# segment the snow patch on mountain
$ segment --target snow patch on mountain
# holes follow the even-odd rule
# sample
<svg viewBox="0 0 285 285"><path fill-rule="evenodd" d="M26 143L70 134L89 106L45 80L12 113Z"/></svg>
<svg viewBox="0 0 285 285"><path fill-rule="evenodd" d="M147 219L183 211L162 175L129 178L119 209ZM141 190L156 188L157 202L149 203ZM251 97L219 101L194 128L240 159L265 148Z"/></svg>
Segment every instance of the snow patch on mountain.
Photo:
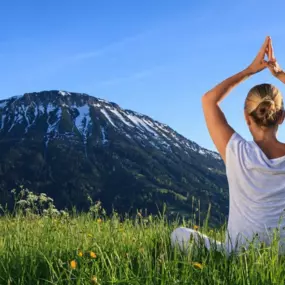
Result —
<svg viewBox="0 0 285 285"><path fill-rule="evenodd" d="M1 131L3 128L5 123L6 115L7 114L2 114L1 121Z"/></svg>
<svg viewBox="0 0 285 285"><path fill-rule="evenodd" d="M48 114L51 112L55 110L55 106L53 104L49 103L46 108L47 115Z"/></svg>
<svg viewBox="0 0 285 285"><path fill-rule="evenodd" d="M7 106L7 102L5 99L5 101L0 103L0 108L3 109Z"/></svg>
<svg viewBox="0 0 285 285"><path fill-rule="evenodd" d="M50 114L47 121L48 125L47 134L49 134L54 131L56 131L56 127L57 127L59 122L61 118L62 112L61 108L58 108L58 109L56 113L56 120L52 123L50 123L50 117L51 119Z"/></svg>
<svg viewBox="0 0 285 285"><path fill-rule="evenodd" d="M18 113L15 117L13 121L11 126L8 131L9 132L13 129L15 125L22 122L23 118L23 117L22 115Z"/></svg>
<svg viewBox="0 0 285 285"><path fill-rule="evenodd" d="M53 123L49 121L51 120L51 114L55 109L55 108L52 104L48 104L47 109L48 116L47 121L48 126L46 134L46 145L47 147L50 139L50 136L52 132L56 132L57 130L57 128L61 118L62 112L61 108L58 108L57 112L56 113L56 119Z"/></svg>
<svg viewBox="0 0 285 285"><path fill-rule="evenodd" d="M92 106L100 108L101 106L102 108L102 105L98 103L94 103L93 105L92 103Z"/></svg>
<svg viewBox="0 0 285 285"><path fill-rule="evenodd" d="M126 121L126 119L122 116L123 115L119 113L116 109L110 109L112 108L108 109L113 113L125 124L130 127L134 127L133 125Z"/></svg>
<svg viewBox="0 0 285 285"><path fill-rule="evenodd" d="M91 118L89 113L90 111L90 107L86 104L80 107L76 107L77 111L78 109L79 114L75 119L75 124L79 132L83 135L83 140L85 145L87 142L87 138L88 128L91 122Z"/></svg>
<svg viewBox="0 0 285 285"><path fill-rule="evenodd" d="M152 135L157 136L158 136L156 132L152 129L140 118L139 117L129 113L126 114L126 115L130 121L132 121L134 125L135 125L143 131L146 130L152 134Z"/></svg>
<svg viewBox="0 0 285 285"><path fill-rule="evenodd" d="M30 121L27 115L28 110L30 106L24 107L23 105L22 108L26 122L27 122L27 125L25 129L25 132L26 134L28 130L31 124L30 125Z"/></svg>
<svg viewBox="0 0 285 285"><path fill-rule="evenodd" d="M112 125L116 128L116 126L113 122L109 115L105 109L100 109L100 110L111 124Z"/></svg>
<svg viewBox="0 0 285 285"><path fill-rule="evenodd" d="M59 91L58 93L59 95L64 96L71 95L69 92L63 91Z"/></svg>
<svg viewBox="0 0 285 285"><path fill-rule="evenodd" d="M105 144L109 141L106 139L106 133L104 127L101 126L102 141L103 144Z"/></svg>

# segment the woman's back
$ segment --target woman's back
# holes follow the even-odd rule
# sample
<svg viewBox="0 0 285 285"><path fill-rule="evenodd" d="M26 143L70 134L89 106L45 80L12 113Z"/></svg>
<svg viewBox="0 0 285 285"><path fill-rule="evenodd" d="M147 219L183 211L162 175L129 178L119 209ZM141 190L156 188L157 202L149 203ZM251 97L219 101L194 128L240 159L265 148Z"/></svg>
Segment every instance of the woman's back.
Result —
<svg viewBox="0 0 285 285"><path fill-rule="evenodd" d="M234 133L229 142L226 149L226 168L229 186L230 198L230 206L227 241L230 247L236 246L236 242L244 244L248 238L249 241L258 234L259 240L269 243L272 238L271 233L273 229L278 227L282 230L285 225L285 223L282 218L285 208L285 156L269 159L261 149L255 142L248 142L236 133ZM281 237L283 233L281 230Z"/></svg>

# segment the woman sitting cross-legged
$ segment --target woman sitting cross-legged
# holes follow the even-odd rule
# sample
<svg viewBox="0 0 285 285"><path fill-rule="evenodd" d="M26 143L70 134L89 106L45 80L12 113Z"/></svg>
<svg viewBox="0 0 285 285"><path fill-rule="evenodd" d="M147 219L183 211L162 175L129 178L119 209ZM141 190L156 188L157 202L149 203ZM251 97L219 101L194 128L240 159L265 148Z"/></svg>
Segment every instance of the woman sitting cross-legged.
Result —
<svg viewBox="0 0 285 285"><path fill-rule="evenodd" d="M206 122L211 138L225 163L229 189L229 215L225 243L220 243L212 240L198 232L187 228L178 228L171 233L171 240L173 245L177 244L181 247L187 246L191 237L196 241L201 240L208 249L213 243L219 251L224 249L227 253L238 251L242 248L247 248L250 242L254 240L270 246L275 230L279 229L280 238L279 245L279 253L285 253L285 221L282 217L285 209L285 144L278 141L277 136L278 126L284 121L284 109L282 95L277 88L269 84L261 84L254 87L248 93L244 106L244 114L247 125L253 138L250 142L241 137L228 123L219 105L229 92L242 81L266 68L270 70L273 75L285 83L285 74L281 69L276 60L273 51L271 38L267 37L257 56L248 68L225 80L204 95L202 99L202 104ZM267 54L267 61L264 59Z"/></svg>

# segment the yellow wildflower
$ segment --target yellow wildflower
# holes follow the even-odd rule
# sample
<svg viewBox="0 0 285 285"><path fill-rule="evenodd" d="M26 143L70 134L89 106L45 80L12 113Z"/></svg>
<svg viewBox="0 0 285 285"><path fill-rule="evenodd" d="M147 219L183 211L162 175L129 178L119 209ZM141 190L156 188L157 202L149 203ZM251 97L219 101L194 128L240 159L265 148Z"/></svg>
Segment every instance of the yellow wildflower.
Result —
<svg viewBox="0 0 285 285"><path fill-rule="evenodd" d="M96 258L98 256L92 251L90 251L90 257L92 258Z"/></svg>
<svg viewBox="0 0 285 285"><path fill-rule="evenodd" d="M91 284L98 284L98 281L96 276L93 276L91 279Z"/></svg>
<svg viewBox="0 0 285 285"><path fill-rule="evenodd" d="M79 251L78 254L79 257L82 257L83 256L83 252L81 251Z"/></svg>
<svg viewBox="0 0 285 285"><path fill-rule="evenodd" d="M76 260L72 260L70 263L70 266L72 269L76 269L77 265L77 264Z"/></svg>
<svg viewBox="0 0 285 285"><path fill-rule="evenodd" d="M197 262L193 262L192 265L197 269L203 269L203 265L202 264Z"/></svg>
<svg viewBox="0 0 285 285"><path fill-rule="evenodd" d="M98 224L101 224L102 223L102 219L98 218L97 221Z"/></svg>
<svg viewBox="0 0 285 285"><path fill-rule="evenodd" d="M196 232L199 228L199 226L195 225L194 226L194 230L196 230Z"/></svg>

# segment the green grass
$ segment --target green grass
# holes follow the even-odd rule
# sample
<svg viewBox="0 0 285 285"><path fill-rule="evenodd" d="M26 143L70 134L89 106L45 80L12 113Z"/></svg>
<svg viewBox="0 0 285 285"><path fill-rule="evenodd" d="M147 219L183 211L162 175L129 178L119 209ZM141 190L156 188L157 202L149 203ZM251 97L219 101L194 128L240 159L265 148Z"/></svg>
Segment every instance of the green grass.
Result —
<svg viewBox="0 0 285 285"><path fill-rule="evenodd" d="M189 254L183 254L176 248L171 248L169 236L172 230L179 225L175 223L167 223L163 217L156 217L150 216L144 217L140 215L133 219L125 219L122 223L116 214L110 218L99 218L88 214L82 214L72 217L46 217L34 215L25 216L21 215L13 216L7 214L0 219L0 284L127 284L259 284L285 284L285 263L279 258L273 246L267 249L259 250L252 249L242 254L228 258L216 252L208 252L202 249L196 257ZM221 237L224 233L207 230L208 235ZM70 265L71 260L76 260L77 267L73 270ZM193 262L202 263L202 269L198 268ZM89 257L91 251L96 254L96 258ZM97 282L91 280L96 275ZM79 252L83 252L83 256L78 256Z"/></svg>
<svg viewBox="0 0 285 285"><path fill-rule="evenodd" d="M56 209L52 199L43 194L37 195L20 186L19 191L11 190L15 203L14 209L11 213L1 206L0 210L5 214L0 217L0 284L27 284L31 285L56 284L152 284L247 284L285 284L285 260L277 254L278 242L277 238L273 245L267 248L251 248L245 252L229 257L224 254L199 248L195 255L190 252L186 254L181 252L178 248L172 248L170 242L170 233L180 225L194 227L193 222L184 220L180 223L167 221L163 215L155 216L139 213L134 217L119 217L117 213L108 218L100 203L93 203L92 199L88 197L91 206L88 213L77 214L74 210L71 214ZM206 220L199 230L211 237L222 241L224 236L223 226L220 230L208 229L209 208Z"/></svg>

